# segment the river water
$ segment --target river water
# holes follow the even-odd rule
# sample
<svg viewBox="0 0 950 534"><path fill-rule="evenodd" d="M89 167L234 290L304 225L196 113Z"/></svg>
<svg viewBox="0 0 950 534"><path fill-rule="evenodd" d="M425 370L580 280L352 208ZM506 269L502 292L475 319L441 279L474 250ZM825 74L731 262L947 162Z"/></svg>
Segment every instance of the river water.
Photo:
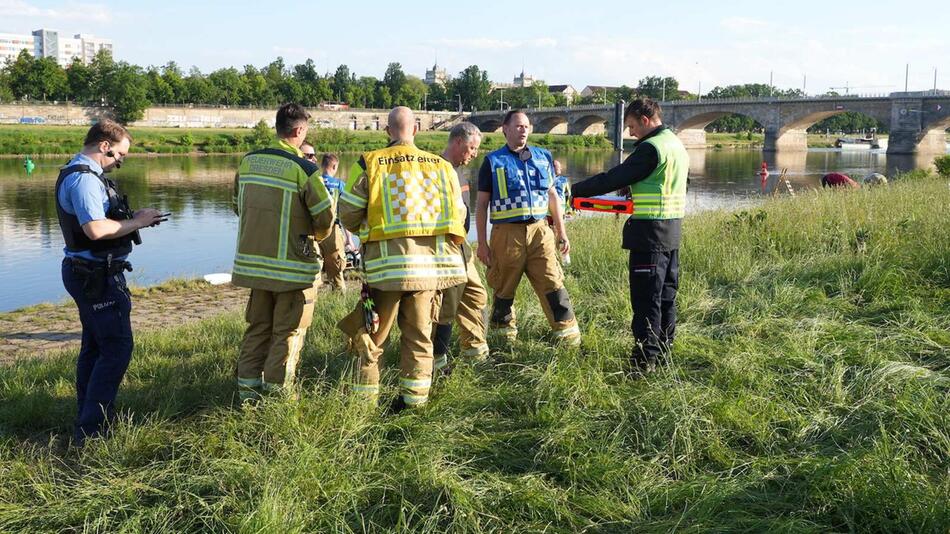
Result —
<svg viewBox="0 0 950 534"><path fill-rule="evenodd" d="M142 231L143 243L130 257L135 269L128 277L133 284L150 285L172 278L190 278L209 273L229 271L235 245L236 219L230 207L231 183L240 156L179 156L152 158L130 158L121 170L112 175L136 207L150 206L173 214L167 223ZM29 305L67 298L59 276L63 244L57 221L53 191L58 167L65 162L60 159L40 159L32 176L27 176L19 159L0 159L0 311L8 311ZM869 172L881 172L890 176L898 169L905 170L928 165L929 161L865 151L813 150L803 153L764 154L753 150L691 151L690 181L687 210L728 209L754 204L761 196L759 179L755 174L764 159L772 170L788 168L788 178L796 189L817 187L822 174L832 171L844 172L859 180ZM573 151L555 154L566 166L565 172L574 182L616 164L619 155L610 152ZM344 175L357 156L343 155L340 167ZM462 172L472 178L481 162L481 157Z"/></svg>

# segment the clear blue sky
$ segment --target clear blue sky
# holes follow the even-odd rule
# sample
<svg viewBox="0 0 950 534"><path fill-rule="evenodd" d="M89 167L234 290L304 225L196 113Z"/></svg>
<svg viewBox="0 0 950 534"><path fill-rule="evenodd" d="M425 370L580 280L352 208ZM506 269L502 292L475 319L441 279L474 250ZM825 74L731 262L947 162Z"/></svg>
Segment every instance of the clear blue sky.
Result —
<svg viewBox="0 0 950 534"><path fill-rule="evenodd" d="M590 1L458 2L331 2L195 1L89 2L25 0L0 0L0 32L28 32L41 26L71 33L88 32L113 39L117 58L145 66L174 60L187 70L192 64L206 72L224 66L263 65L281 55L289 65L313 58L322 72L346 62L356 74L381 77L389 61L399 61L406 72L421 77L436 57L453 74L474 63L487 70L494 81L508 81L525 66L525 71L551 83L571 83L579 90L586 85L635 85L639 77L654 74L675 76L690 91L735 83L768 82L772 70L777 87L801 87L807 75L807 90L812 93L848 83L861 93L903 90L905 64L910 62L910 89L931 89L936 67L939 87L950 88L950 4L947 0L819 2L799 1L790 8L769 0L730 2L683 1L651 2Z"/></svg>

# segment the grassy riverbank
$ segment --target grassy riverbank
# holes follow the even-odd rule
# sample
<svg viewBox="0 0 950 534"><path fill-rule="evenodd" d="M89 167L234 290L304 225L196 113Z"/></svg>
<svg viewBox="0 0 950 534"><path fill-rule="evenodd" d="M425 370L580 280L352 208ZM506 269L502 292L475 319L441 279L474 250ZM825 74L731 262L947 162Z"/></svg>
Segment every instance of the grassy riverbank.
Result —
<svg viewBox="0 0 950 534"><path fill-rule="evenodd" d="M886 188L808 193L739 213L711 212L687 218L682 252L681 323L672 364L643 380L624 379L622 364L630 349L625 257L619 247L620 221L606 217L572 222L573 261L567 281L585 338L581 352L554 348L543 340L548 329L527 283L519 293L520 338L510 350L497 349L487 364L461 364L450 379L437 381L430 406L418 412L389 418L346 397L342 382L349 363L332 323L350 308L354 296L321 295L301 360L301 401L274 400L244 412L233 408L233 365L243 326L238 313L138 337L135 356L120 397L126 421L109 441L93 442L80 452L63 447L74 410L71 354L0 369L0 474L0 531L23 532L76 530L109 531L321 532L326 531L510 532L829 531L946 532L950 524L950 232L945 214L950 197L947 180L930 177L898 181ZM391 366L385 377L389 399L396 380Z"/></svg>
<svg viewBox="0 0 950 534"><path fill-rule="evenodd" d="M214 129L132 128L131 132L134 138L131 154L245 153L268 143L271 137L271 131L260 132L250 129ZM77 151L88 128L82 127L20 125L14 126L0 126L0 155L68 155ZM330 129L312 129L309 138L319 152L356 152L383 148L387 143L386 133L380 131L354 131ZM610 141L601 136L554 135L536 135L531 142L550 149L611 149ZM421 132L416 143L423 149L439 153L445 148L448 132ZM484 135L483 149L487 150L499 147L505 142L500 132Z"/></svg>

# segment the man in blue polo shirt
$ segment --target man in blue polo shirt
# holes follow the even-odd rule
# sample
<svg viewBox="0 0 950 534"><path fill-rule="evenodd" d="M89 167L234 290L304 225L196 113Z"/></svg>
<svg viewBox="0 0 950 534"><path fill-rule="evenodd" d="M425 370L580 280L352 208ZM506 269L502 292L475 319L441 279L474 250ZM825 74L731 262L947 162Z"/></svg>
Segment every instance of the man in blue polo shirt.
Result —
<svg viewBox="0 0 950 534"><path fill-rule="evenodd" d="M114 403L118 388L129 364L133 346L130 318L131 300L124 275L131 267L127 260L133 242L138 242L138 230L164 222L160 211L149 208L132 212L112 181L105 177L105 173L120 167L130 148L131 137L125 128L112 120L103 120L89 129L82 150L61 170L55 187L57 214L66 245L62 271L64 286L76 303L82 326L82 335L76 378L78 413L74 435L76 445L82 445L86 438L102 434L115 414Z"/></svg>

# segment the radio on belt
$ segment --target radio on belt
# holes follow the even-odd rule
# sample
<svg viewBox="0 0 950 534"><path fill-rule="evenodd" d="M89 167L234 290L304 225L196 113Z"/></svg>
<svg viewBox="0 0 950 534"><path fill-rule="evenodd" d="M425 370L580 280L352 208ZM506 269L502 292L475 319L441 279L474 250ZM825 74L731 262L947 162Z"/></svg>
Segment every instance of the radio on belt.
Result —
<svg viewBox="0 0 950 534"><path fill-rule="evenodd" d="M606 213L619 213L632 214L634 210L633 201L625 197L619 196L606 195L594 197L573 197L571 202L573 209Z"/></svg>

